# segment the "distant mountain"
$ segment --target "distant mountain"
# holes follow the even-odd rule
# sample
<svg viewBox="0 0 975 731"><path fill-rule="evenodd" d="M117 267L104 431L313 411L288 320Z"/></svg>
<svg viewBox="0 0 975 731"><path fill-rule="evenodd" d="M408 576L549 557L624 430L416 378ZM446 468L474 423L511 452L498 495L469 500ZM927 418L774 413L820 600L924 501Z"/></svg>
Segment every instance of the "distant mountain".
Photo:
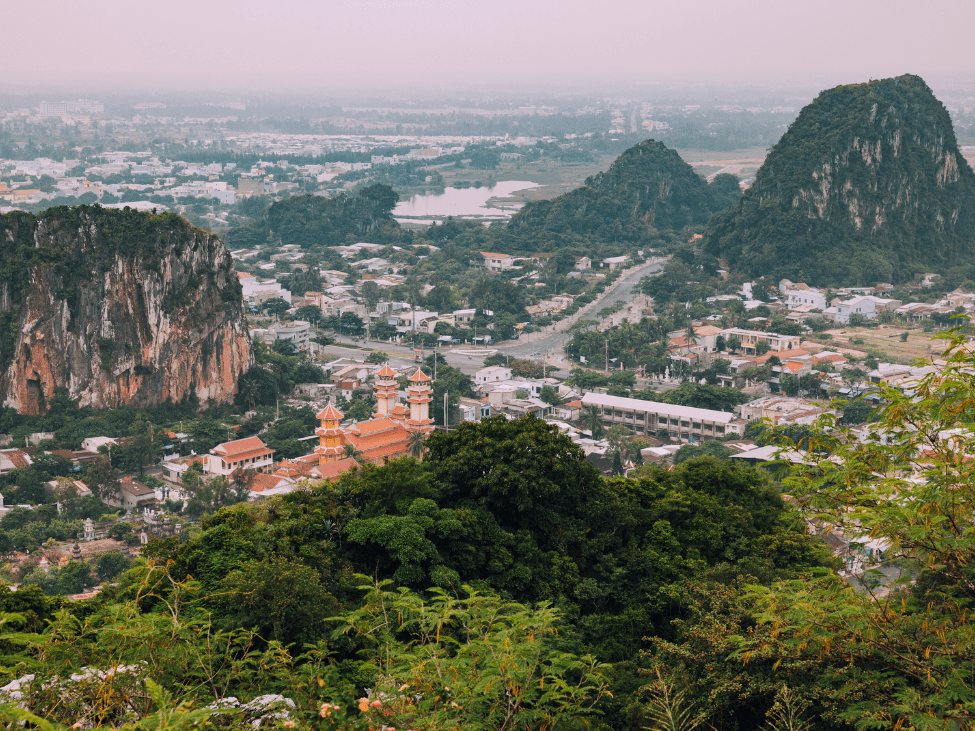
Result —
<svg viewBox="0 0 975 731"><path fill-rule="evenodd" d="M909 75L839 87L825 91L803 109L788 131L771 150L754 183L735 206L713 217L704 236L705 253L725 259L731 268L751 276L767 275L833 286L904 281L919 272L971 265L970 258L975 250L975 175L959 152L949 114L921 78Z"/></svg>
<svg viewBox="0 0 975 731"><path fill-rule="evenodd" d="M331 199L312 195L295 196L273 204L266 209L260 218L246 225L232 229L222 237L230 249L257 247L269 243L283 245L294 244L304 249L345 244L349 235L356 241L366 240L373 243L384 243L383 229L389 226L398 230L399 226L391 214L400 196L389 186L378 184L363 188L355 197L341 194Z"/></svg>
<svg viewBox="0 0 975 731"><path fill-rule="evenodd" d="M549 252L579 244L587 246L614 243L632 246L650 242L661 231L678 230L686 226L703 226L717 208L734 203L738 196L737 185L733 176L721 176L712 187L672 150L653 140L647 140L625 151L608 170L587 179L584 186L551 200L530 203L513 216L505 230L504 239L511 247Z"/></svg>

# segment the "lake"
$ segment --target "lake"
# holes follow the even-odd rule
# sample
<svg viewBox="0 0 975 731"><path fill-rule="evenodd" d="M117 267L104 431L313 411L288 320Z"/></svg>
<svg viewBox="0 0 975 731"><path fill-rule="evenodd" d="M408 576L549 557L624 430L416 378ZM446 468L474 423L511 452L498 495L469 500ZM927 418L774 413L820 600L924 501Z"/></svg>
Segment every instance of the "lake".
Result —
<svg viewBox="0 0 975 731"><path fill-rule="evenodd" d="M516 192L539 187L538 184L528 181L500 181L490 187L484 186L477 188L446 188L443 193L415 195L398 203L393 212L393 217L404 222L421 223L431 223L433 219L428 217L447 217L472 218L502 220L508 218L525 203L519 196L512 197ZM487 205L490 199L492 205Z"/></svg>

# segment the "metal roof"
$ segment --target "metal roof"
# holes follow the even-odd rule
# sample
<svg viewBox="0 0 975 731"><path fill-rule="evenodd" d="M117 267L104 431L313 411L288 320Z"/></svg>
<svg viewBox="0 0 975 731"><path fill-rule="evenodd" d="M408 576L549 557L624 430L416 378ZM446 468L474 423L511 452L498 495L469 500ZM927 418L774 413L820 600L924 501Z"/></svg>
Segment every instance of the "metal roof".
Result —
<svg viewBox="0 0 975 731"><path fill-rule="evenodd" d="M662 415L727 424L734 419L734 414L721 411L682 406L639 399L611 396L606 394L588 393L583 396L582 402L585 407L592 404Z"/></svg>

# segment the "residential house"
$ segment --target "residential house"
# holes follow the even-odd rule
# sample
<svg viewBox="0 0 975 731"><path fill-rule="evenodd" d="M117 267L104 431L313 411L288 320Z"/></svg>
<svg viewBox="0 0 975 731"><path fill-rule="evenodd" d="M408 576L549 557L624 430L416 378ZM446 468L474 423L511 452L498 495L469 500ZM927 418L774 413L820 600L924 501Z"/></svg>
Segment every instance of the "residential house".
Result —
<svg viewBox="0 0 975 731"><path fill-rule="evenodd" d="M495 383L499 382L510 381L512 377L512 373L511 368L503 366L490 366L482 368L475 372L474 377L475 386L479 386L486 383Z"/></svg>
<svg viewBox="0 0 975 731"><path fill-rule="evenodd" d="M115 495L107 495L102 497L103 502L112 507L121 507L127 511L150 505L154 505L159 502L153 489L128 477L124 477L120 481L119 487Z"/></svg>
<svg viewBox="0 0 975 731"><path fill-rule="evenodd" d="M740 328L728 328L720 331L720 334L726 341L732 337L737 337L741 343L741 349L747 354L753 355L757 354L757 343L767 343L771 352L779 352L799 348L800 336L792 336L760 331L748 330Z"/></svg>
<svg viewBox="0 0 975 731"><path fill-rule="evenodd" d="M510 255L501 253L485 252L479 252L484 259L484 265L487 269L497 271L502 271L510 269L514 266L514 258Z"/></svg>
<svg viewBox="0 0 975 731"><path fill-rule="evenodd" d="M574 269L581 271L589 270L592 266L592 261L589 257L581 256L576 256L575 258Z"/></svg>
<svg viewBox="0 0 975 731"><path fill-rule="evenodd" d="M736 410L744 421L750 421L761 419L768 419L773 425L802 424L810 424L825 411L823 404L811 404L804 400L774 395L760 398L739 406Z"/></svg>
<svg viewBox="0 0 975 731"><path fill-rule="evenodd" d="M204 456L205 462L205 471L214 475L229 476L239 469L253 469L267 474L271 471L274 450L270 449L259 437L254 436L243 439L222 443L211 449L209 454Z"/></svg>
<svg viewBox="0 0 975 731"><path fill-rule="evenodd" d="M28 467L32 464L32 459L28 453L20 449L14 448L0 450L0 475L3 475L15 469L20 469Z"/></svg>
<svg viewBox="0 0 975 731"><path fill-rule="evenodd" d="M781 295L787 306L791 309L801 305L808 305L815 309L824 310L827 308L826 294L820 290L810 287L804 283L794 284L788 280L781 280L779 287Z"/></svg>
<svg viewBox="0 0 975 731"><path fill-rule="evenodd" d="M603 259L603 266L607 267L611 270L619 269L626 266L630 261L630 256L620 256L618 257L610 257Z"/></svg>
<svg viewBox="0 0 975 731"><path fill-rule="evenodd" d="M283 340L291 342L294 346L296 350L301 351L307 350L310 339L310 323L306 321L298 320L292 321L283 321L272 324L268 329L275 336L276 340Z"/></svg>
<svg viewBox="0 0 975 731"><path fill-rule="evenodd" d="M458 406L460 411L462 421L467 422L477 422L492 415L491 403L482 399L476 399L464 397L460 397Z"/></svg>
<svg viewBox="0 0 975 731"><path fill-rule="evenodd" d="M834 321L840 324L848 324L854 315L858 315L866 320L872 320L877 318L881 311L896 311L902 304L900 300L878 297L871 295L859 295L844 301L834 301L831 306L824 311L828 317L832 317Z"/></svg>

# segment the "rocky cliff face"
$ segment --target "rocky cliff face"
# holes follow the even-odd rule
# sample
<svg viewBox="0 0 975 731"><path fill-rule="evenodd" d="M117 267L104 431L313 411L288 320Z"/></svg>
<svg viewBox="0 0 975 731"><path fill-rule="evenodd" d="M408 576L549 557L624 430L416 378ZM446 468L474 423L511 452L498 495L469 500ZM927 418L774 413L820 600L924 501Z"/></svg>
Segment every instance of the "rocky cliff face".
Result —
<svg viewBox="0 0 975 731"><path fill-rule="evenodd" d="M197 396L204 403L230 400L239 376L253 361L242 309L241 290L230 255L218 238L192 227L176 214L155 215L82 206L51 209L37 216L15 212L0 217L0 401L24 413L42 413L55 388L64 386L82 406L111 407L123 404L146 406Z"/></svg>
<svg viewBox="0 0 975 731"><path fill-rule="evenodd" d="M975 249L975 175L959 152L948 112L918 76L902 77L839 87L822 92L800 115L766 159L755 180L738 205L712 218L704 237L707 252L727 259L732 267L751 276L766 274L824 285L867 284L879 281L903 281L918 272L966 265Z"/></svg>

